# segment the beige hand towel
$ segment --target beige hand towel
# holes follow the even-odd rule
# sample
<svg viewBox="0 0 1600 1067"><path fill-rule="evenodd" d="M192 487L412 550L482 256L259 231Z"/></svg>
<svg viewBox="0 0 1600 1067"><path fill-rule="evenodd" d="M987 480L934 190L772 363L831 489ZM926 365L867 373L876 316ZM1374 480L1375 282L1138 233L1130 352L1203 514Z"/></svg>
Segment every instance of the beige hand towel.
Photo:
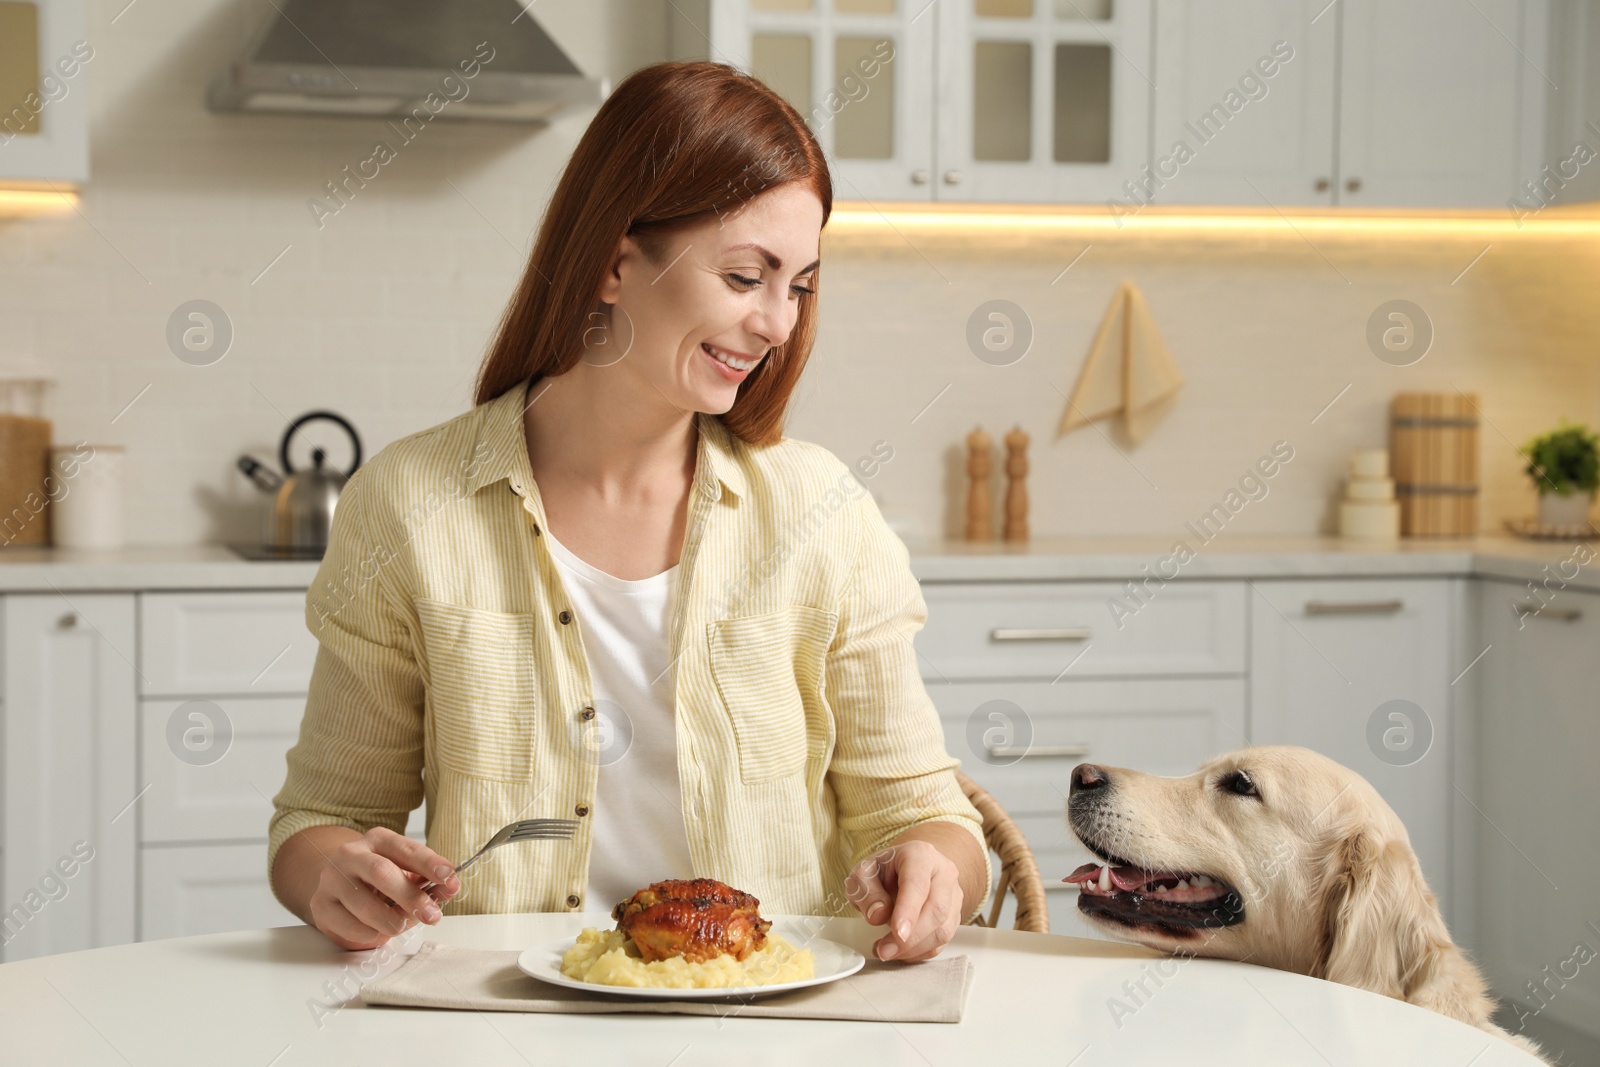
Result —
<svg viewBox="0 0 1600 1067"><path fill-rule="evenodd" d="M765 997L732 997L701 1001L646 1000L606 994L601 986L592 994L542 982L523 973L517 966L519 951L470 949L427 940L416 953L388 975L361 986L361 1000L369 1005L580 1014L631 1012L854 1020L858 1021L959 1023L974 973L966 956L940 957L922 963L898 964L869 960L862 971L838 981Z"/></svg>
<svg viewBox="0 0 1600 1067"><path fill-rule="evenodd" d="M1139 288L1125 281L1114 296L1094 338L1078 380L1058 428L1058 437L1086 423L1121 412L1128 435L1136 444L1147 435L1184 380L1159 333Z"/></svg>

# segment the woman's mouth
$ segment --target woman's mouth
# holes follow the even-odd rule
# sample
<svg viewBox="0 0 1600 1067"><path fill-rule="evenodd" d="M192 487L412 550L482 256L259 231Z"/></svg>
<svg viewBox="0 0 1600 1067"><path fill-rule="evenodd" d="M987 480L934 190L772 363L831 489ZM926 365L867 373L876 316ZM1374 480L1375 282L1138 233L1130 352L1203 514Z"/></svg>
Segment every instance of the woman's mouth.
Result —
<svg viewBox="0 0 1600 1067"><path fill-rule="evenodd" d="M707 343L701 343L700 348L701 352L722 376L728 381L737 383L743 381L759 362L759 359L745 359L728 353Z"/></svg>

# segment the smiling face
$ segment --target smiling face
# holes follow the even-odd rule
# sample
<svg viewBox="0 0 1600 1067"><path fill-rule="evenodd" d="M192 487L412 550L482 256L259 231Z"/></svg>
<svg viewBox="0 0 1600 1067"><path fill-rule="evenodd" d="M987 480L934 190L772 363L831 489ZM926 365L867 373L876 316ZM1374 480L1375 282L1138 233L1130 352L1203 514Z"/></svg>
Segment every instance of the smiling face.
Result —
<svg viewBox="0 0 1600 1067"><path fill-rule="evenodd" d="M605 278L598 298L613 306L611 331L587 338L584 362L620 376L614 381L647 399L652 397L682 411L723 414L733 406L740 385L792 334L801 300L812 300L822 224L822 204L812 190L792 181L762 192L730 213L671 235L660 261L652 261L633 238L624 238L612 269Z"/></svg>
<svg viewBox="0 0 1600 1067"><path fill-rule="evenodd" d="M1283 745L1244 749L1211 761L1194 774L1175 779L1120 769L1083 765L1074 770L1067 819L1078 839L1104 862L1085 865L1065 879L1080 886L1079 910L1111 934L1170 952L1240 959L1307 973L1327 946L1323 902L1337 867L1337 847L1354 825L1371 826L1386 838L1405 841L1404 827L1368 783L1341 765L1308 750Z"/></svg>

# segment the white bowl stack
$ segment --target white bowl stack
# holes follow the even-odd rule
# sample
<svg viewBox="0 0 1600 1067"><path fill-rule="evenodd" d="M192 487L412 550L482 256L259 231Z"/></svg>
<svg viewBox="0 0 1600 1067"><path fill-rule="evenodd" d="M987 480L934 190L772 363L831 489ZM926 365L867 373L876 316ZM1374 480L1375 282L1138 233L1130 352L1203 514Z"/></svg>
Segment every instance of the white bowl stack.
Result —
<svg viewBox="0 0 1600 1067"><path fill-rule="evenodd" d="M1347 539L1395 541L1400 537L1400 506L1395 497L1393 480L1389 476L1388 453L1386 449L1366 449L1352 453L1344 498L1340 505L1340 536Z"/></svg>

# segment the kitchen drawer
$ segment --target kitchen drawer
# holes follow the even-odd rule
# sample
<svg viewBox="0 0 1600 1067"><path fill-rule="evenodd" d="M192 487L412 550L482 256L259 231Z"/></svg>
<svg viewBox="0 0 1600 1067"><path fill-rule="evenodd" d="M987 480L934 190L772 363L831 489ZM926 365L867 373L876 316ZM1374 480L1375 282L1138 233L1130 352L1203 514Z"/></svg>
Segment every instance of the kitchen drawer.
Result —
<svg viewBox="0 0 1600 1067"><path fill-rule="evenodd" d="M169 746L168 731L173 714L189 701L145 700L140 703L140 737L143 777L150 784L139 805L142 843L265 839L273 809L271 801L285 782L287 750L296 742L305 706L305 698L234 698L206 701L226 714L231 738L223 755L214 762L199 766L178 758ZM220 736L221 726L195 715L213 718L202 704L180 715L181 729L211 732L212 739ZM413 810L406 833L422 838L423 808Z"/></svg>
<svg viewBox="0 0 1600 1067"><path fill-rule="evenodd" d="M990 791L1014 818L1041 815L1060 818L1069 790L1071 769L1081 762L1103 763L1161 775L1187 775L1208 758L1246 745L1246 684L1243 678L1130 681L1078 681L1055 683L959 683L927 689L940 713L948 752L961 761L963 772ZM992 756L985 742L994 742L1000 753Z"/></svg>
<svg viewBox="0 0 1600 1067"><path fill-rule="evenodd" d="M220 698L208 701L146 700L140 702L140 737L143 778L150 785L139 806L142 842L244 839L265 839L273 809L270 800L284 784L285 754L297 738L306 700L292 698ZM178 758L168 743L169 724L179 708L194 705L179 716L179 729L200 740L207 730L214 745L231 729L226 751L215 762L199 766ZM214 718L207 706L220 708L228 723L205 721Z"/></svg>
<svg viewBox="0 0 1600 1067"><path fill-rule="evenodd" d="M1052 932L1084 937L1104 937L1076 914L1076 888L1062 884L1061 878L1093 858L1074 838L1064 819L1072 768L1082 762L1093 762L1163 775L1188 775L1210 757L1246 745L1245 679L1239 678L1131 681L1075 680L1056 683L961 683L928 687L943 720L947 750L962 762L962 771L992 793L1018 825L1036 856L1046 893ZM991 757L985 744L986 739L1029 755Z"/></svg>
<svg viewBox="0 0 1600 1067"><path fill-rule="evenodd" d="M219 592L143 593L139 599L141 696L164 697L306 693L318 644L305 625L305 591L231 591Z"/></svg>
<svg viewBox="0 0 1600 1067"><path fill-rule="evenodd" d="M1126 582L986 582L982 583L925 583L922 588L929 618L916 640L923 677L930 682L973 678L1056 679L1070 666L1070 677L1243 674L1246 637L1246 590L1243 582L1175 582L1154 590L1142 607L1126 596ZM1135 614L1114 615L1111 604L1139 606Z"/></svg>
<svg viewBox="0 0 1600 1067"><path fill-rule="evenodd" d="M279 904L273 895L267 878L265 843L192 847L147 847L140 850L140 889L139 940L152 940L256 928L301 925L300 920Z"/></svg>

